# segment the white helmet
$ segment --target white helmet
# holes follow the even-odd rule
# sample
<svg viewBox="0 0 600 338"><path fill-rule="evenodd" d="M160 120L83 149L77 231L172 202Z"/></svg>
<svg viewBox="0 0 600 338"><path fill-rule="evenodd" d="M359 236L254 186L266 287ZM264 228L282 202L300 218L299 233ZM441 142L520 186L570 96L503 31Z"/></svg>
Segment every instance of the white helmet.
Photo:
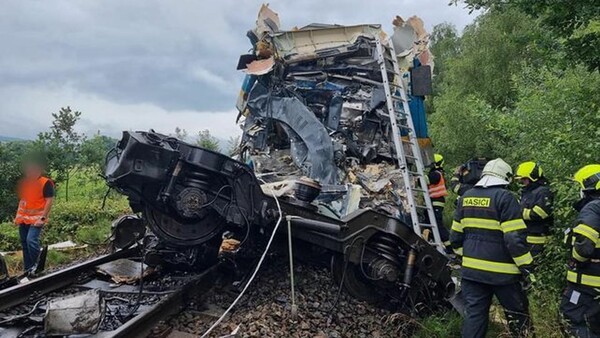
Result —
<svg viewBox="0 0 600 338"><path fill-rule="evenodd" d="M499 186L508 185L512 179L513 175L512 169L510 165L500 158L498 158L488 162L483 169L481 179L477 182L476 186L486 187L495 186Z"/></svg>

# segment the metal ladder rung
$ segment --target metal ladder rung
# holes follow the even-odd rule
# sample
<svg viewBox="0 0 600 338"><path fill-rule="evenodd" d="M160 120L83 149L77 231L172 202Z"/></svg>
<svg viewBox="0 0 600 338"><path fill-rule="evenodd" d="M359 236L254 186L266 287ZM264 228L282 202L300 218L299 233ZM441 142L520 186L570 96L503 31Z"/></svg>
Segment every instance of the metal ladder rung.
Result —
<svg viewBox="0 0 600 338"><path fill-rule="evenodd" d="M443 247L431 200L430 199L425 179L424 167L421 155L421 150L416 138L414 124L408 103L407 94L404 84L403 75L400 71L396 54L392 42L388 40L387 44L383 44L379 36L375 36L374 41L377 50L374 54L380 67L381 83L385 91L387 112L392 128L392 138L390 143L393 142L397 164L403 174L404 188L407 203L410 207L410 215L413 231L422 236L423 229L429 229L432 235L429 239L440 253L444 253ZM419 220L425 213L430 223L423 223ZM408 134L408 139L403 139L401 135L405 130ZM415 165L414 171L409 170L408 163ZM417 204L421 202L421 195L424 199L424 205ZM390 71L389 67L390 62L393 67ZM410 149L406 149L406 143ZM417 182L413 179L417 177Z"/></svg>
<svg viewBox="0 0 600 338"><path fill-rule="evenodd" d="M427 192L428 192L428 190L424 190L420 188L410 188L410 190L415 191L424 192L422 193Z"/></svg>

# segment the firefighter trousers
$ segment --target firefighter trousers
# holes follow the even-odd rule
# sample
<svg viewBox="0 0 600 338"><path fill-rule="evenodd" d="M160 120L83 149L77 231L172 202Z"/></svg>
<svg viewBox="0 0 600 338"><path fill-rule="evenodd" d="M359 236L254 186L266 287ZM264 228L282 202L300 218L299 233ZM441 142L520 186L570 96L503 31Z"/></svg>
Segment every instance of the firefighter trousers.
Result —
<svg viewBox="0 0 600 338"><path fill-rule="evenodd" d="M484 338L487 331L489 320L489 312L493 296L495 295L504 310L512 337L527 337L532 335L533 329L528 309L528 301L526 292L522 287L520 283L516 283L507 285L492 285L463 279L461 288L465 303L465 311L462 332L462 337L467 338Z"/></svg>
<svg viewBox="0 0 600 338"><path fill-rule="evenodd" d="M560 312L566 324L565 333L571 336L582 338L600 338L600 301L590 294L584 293L573 289L572 285L569 284L563 293L560 306Z"/></svg>
<svg viewBox="0 0 600 338"><path fill-rule="evenodd" d="M449 232L447 228L445 226L443 220L443 213L444 207L434 206L433 209L436 221L439 231L441 239L445 244L446 245L449 240Z"/></svg>

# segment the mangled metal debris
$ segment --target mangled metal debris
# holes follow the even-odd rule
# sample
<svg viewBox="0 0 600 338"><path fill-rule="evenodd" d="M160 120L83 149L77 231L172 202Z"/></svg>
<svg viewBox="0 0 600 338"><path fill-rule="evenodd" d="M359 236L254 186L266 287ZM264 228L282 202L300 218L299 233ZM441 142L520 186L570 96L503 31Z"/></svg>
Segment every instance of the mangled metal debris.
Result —
<svg viewBox="0 0 600 338"><path fill-rule="evenodd" d="M62 336L80 334L92 334L97 332L104 316L105 310L105 302L98 290L92 290L60 298L53 299L48 302L44 322L44 330L47 335L58 335Z"/></svg>
<svg viewBox="0 0 600 338"><path fill-rule="evenodd" d="M146 262L151 266L158 265L194 269L211 264L220 254L232 259L253 257L264 248L265 240L280 233L300 242L330 264L335 282L356 298L376 303L386 300L408 307L423 301L431 308L446 304L445 299L453 295L455 285L451 278L447 257L411 226L404 184L412 183L395 166L401 153L392 147L400 141L392 135L392 123L408 126L406 114L387 115L396 110L387 106L389 92L404 80L410 89L409 98L418 141L425 154L429 154L423 99L427 92L427 77L431 75L431 57L424 42L428 38L417 18L395 23L400 33L395 40L403 44L402 55L385 52L394 50L380 26L371 24L348 26L313 24L284 32L277 14L264 5L259 13L256 27L247 34L252 44L252 53L241 56L237 67L247 72L237 104L243 134L239 158L235 159L155 132L123 132L123 137L107 158L105 173L108 184L128 196L133 212L142 214L143 224L149 228L144 237ZM398 72L393 57L401 58L407 66ZM405 92L395 89L390 95L404 97ZM301 251L292 255L312 255Z"/></svg>
<svg viewBox="0 0 600 338"><path fill-rule="evenodd" d="M386 38L380 25L368 24L349 26L314 24L282 32L278 15L264 5L259 12L256 27L247 33L254 53L241 56L238 67L247 73L237 106L243 119L242 160L251 164L259 177L268 182L292 182L306 176L322 184L340 192L336 200L342 199L358 185L363 189L360 207L372 207L398 217L405 212L402 193L402 178L393 167L392 135L389 117L384 105L386 98L381 79L380 66L376 58L375 38ZM403 81L420 90L417 96L411 94L411 104L416 112L413 117L421 127L419 143L427 149L430 142L427 136L425 118L422 101L427 92L420 83L431 74L432 59L428 47L428 35L420 18L414 16L405 21L398 16L393 20L394 30L392 39L405 75ZM373 164L380 166L382 174L374 176L367 174ZM334 211L341 216L343 203L332 203L340 206ZM333 202L329 194L327 203Z"/></svg>
<svg viewBox="0 0 600 338"><path fill-rule="evenodd" d="M118 284L122 283L129 284L138 281L142 276L142 270L144 276L145 276L153 272L148 268L146 264L145 264L128 259L121 259L113 261L97 266L97 272L110 276L111 280Z"/></svg>

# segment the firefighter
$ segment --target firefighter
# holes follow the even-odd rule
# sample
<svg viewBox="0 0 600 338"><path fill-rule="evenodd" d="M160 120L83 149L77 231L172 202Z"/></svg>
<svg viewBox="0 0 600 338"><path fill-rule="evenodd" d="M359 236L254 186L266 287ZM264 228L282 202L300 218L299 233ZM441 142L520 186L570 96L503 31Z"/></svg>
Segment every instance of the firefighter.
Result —
<svg viewBox="0 0 600 338"><path fill-rule="evenodd" d="M41 162L34 160L29 160L24 165L24 176L20 181L17 188L19 199L18 209L15 218L14 223L19 226L19 234L22 245L24 268L26 274L30 274L34 272L40 253L40 237L43 227L47 223L54 196L54 185L53 181L42 175L43 171L43 166Z"/></svg>
<svg viewBox="0 0 600 338"><path fill-rule="evenodd" d="M545 245L549 240L550 228L553 224L553 195L550 190L548 180L543 176L543 172L541 166L535 162L530 161L522 163L517 167L515 178L519 181L522 186L520 203L523 211L523 217L529 233L527 237L527 241L530 245L531 252L534 257L540 254L543 250Z"/></svg>
<svg viewBox="0 0 600 338"><path fill-rule="evenodd" d="M512 176L512 168L500 158L487 163L483 170L481 179L460 198L454 218L451 233L451 244L456 253L462 256L462 292L465 303L464 321L462 331L463 337L484 337L487 330L490 305L494 294L504 309L511 333L515 337L526 337L533 331L529 313L526 291L522 283L530 279L533 259L526 240L527 228L522 218L522 212L517 200L507 189Z"/></svg>
<svg viewBox="0 0 600 338"><path fill-rule="evenodd" d="M475 185L480 178L482 170L487 162L487 158L473 158L467 162L456 169L450 182L450 186L451 190L459 196L461 196Z"/></svg>
<svg viewBox="0 0 600 338"><path fill-rule="evenodd" d="M600 164L593 164L582 167L574 176L574 180L580 185L582 198L574 206L579 213L573 228L567 232L566 241L571 248L567 274L567 285L563 293L560 306L560 311L568 326L568 334L583 338L600 337L600 292Z"/></svg>
<svg viewBox="0 0 600 338"><path fill-rule="evenodd" d="M445 198L448 194L445 183L443 166L444 164L444 157L440 154L434 154L434 161L428 175L428 190L432 203L437 224L441 238L447 248L450 248L449 236L449 232L443 223L443 212L445 205Z"/></svg>

